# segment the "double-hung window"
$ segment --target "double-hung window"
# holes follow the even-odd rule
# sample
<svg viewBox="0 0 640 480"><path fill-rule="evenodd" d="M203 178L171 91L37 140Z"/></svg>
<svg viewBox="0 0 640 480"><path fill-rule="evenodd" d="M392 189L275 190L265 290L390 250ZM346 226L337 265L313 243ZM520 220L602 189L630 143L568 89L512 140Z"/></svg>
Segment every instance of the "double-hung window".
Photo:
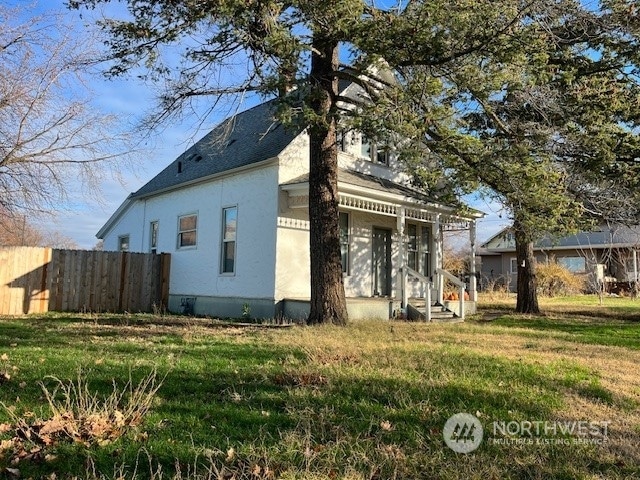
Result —
<svg viewBox="0 0 640 480"><path fill-rule="evenodd" d="M197 214L191 214L189 215L180 216L178 222L178 239L177 243L179 248L191 247L196 246L197 240Z"/></svg>
<svg viewBox="0 0 640 480"><path fill-rule="evenodd" d="M425 226L419 227L414 224L407 224L407 235L408 239L407 246L407 265L414 270L426 276L430 275L429 249L430 247L430 228Z"/></svg>
<svg viewBox="0 0 640 480"><path fill-rule="evenodd" d="M222 224L222 246L221 273L235 273L236 253L237 216L237 207L229 207L223 209Z"/></svg>

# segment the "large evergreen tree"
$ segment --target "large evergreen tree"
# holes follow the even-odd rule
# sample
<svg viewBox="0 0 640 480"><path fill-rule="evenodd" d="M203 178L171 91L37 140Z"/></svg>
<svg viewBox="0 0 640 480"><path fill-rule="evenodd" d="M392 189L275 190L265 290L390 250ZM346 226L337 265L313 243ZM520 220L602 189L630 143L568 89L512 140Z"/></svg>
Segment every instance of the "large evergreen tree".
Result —
<svg viewBox="0 0 640 480"><path fill-rule="evenodd" d="M517 311L538 311L532 243L540 233L565 232L579 227L585 214L606 215L633 196L637 170L638 74L638 11L629 0L608 0L586 5L578 0L541 0L496 2L484 0L398 2L394 8L377 8L373 1L345 0L329 3L318 0L289 1L203 0L196 1L128 0L129 20L101 22L110 35L111 75L119 75L143 68L152 80L164 82L164 95L153 123L171 118L194 98L204 95L220 97L253 91L267 96L280 95L280 115L303 123L310 135L310 179L311 323L345 323L347 318L339 254L336 127L339 116L350 115L349 124L373 137L390 136L419 182L442 200L452 201L460 194L479 187L499 198L512 213L516 233L519 271ZM355 99L339 98L337 78L347 78L362 85L368 96L356 105L340 108ZM364 79L381 58L396 78ZM111 0L70 0L70 7L92 7ZM348 47L349 69L341 68L338 48ZM284 92L297 88L295 108ZM182 61L162 56L168 46ZM609 194L613 185L619 187L616 195Z"/></svg>
<svg viewBox="0 0 640 480"><path fill-rule="evenodd" d="M421 65L445 66L475 52L484 51L497 35L506 32L512 22L520 18L522 11L517 1L497 8L494 1L482 0L412 2L408 7L402 1L394 8L379 9L371 2L360 0L342 0L334 2L315 0L288 1L202 0L196 1L128 0L129 19L105 20L100 24L108 32L112 75L119 75L144 68L147 77L166 86L160 107L151 124L171 118L194 98L203 95L219 97L255 92L265 95L280 95L282 118L294 118L308 128L311 150L309 206L311 267L311 302L310 323L330 322L343 325L347 319L339 246L336 127L339 114L361 115L368 109L364 103L340 112L340 105L355 100L338 97L338 77L360 83L369 94L366 101L375 103L380 92L362 77L380 57L392 57L390 68L410 65L418 58ZM377 136L384 130L385 117L374 118L364 115L352 122L352 126L371 131ZM338 51L340 45L350 49L350 69L341 68ZM295 116L284 92L296 87L299 112ZM71 8L92 7L110 0L70 0ZM174 57L165 57L163 47L169 47L182 59L176 67ZM376 77L377 86L387 83Z"/></svg>
<svg viewBox="0 0 640 480"><path fill-rule="evenodd" d="M390 97L373 108L379 116L386 105L410 104L414 106L414 117L408 123L406 116L398 123L404 131L412 124L415 136L430 149L429 163L424 163L418 149L406 151L418 180L436 193L440 189L444 198L453 193L461 194L478 188L501 201L512 215L518 263L517 312L538 313L533 243L542 235L568 233L598 220L632 221L639 219L640 142L637 136L640 118L639 15L633 4L623 1L592 3L564 0L531 2L520 17L483 49L466 55L444 65L425 65L415 55L402 71L405 81L383 93Z"/></svg>

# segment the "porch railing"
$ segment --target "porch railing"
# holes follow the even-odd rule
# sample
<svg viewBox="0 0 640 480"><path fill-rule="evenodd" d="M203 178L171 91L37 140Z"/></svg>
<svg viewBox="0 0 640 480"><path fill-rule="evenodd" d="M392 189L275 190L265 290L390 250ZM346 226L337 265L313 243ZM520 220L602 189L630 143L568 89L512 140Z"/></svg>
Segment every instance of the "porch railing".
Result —
<svg viewBox="0 0 640 480"><path fill-rule="evenodd" d="M465 283L449 272L445 270L437 268L436 271L436 280L438 295L438 302L441 303L444 301L444 288L445 280L448 280L459 288L459 306L460 312L459 317L463 319L465 318L464 303Z"/></svg>
<svg viewBox="0 0 640 480"><path fill-rule="evenodd" d="M425 313L427 321L431 321L431 291L434 286L429 278L409 267L405 266L401 268L402 276L402 308L406 309L408 305L408 290L407 285L409 277L413 277L422 284L425 294ZM444 288L445 280L448 280L459 288L459 317L464 320L465 314L464 296L466 286L464 282L446 270L440 269L436 269L435 280L435 284L437 291L437 302L442 305L444 301Z"/></svg>
<svg viewBox="0 0 640 480"><path fill-rule="evenodd" d="M402 269L402 308L406 309L408 306L408 292L407 285L408 277L412 277L418 280L422 284L425 294L425 311L426 321L431 321L431 290L433 286L430 279L409 267L405 266Z"/></svg>

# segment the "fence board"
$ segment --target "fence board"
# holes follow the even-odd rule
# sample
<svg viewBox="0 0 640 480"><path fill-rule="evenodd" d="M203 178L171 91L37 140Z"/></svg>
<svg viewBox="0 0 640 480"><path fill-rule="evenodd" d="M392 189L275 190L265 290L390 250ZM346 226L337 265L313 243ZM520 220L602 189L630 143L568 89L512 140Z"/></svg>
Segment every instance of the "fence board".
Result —
<svg viewBox="0 0 640 480"><path fill-rule="evenodd" d="M91 311L102 312L111 311L150 312L155 307L166 306L168 300L170 261L170 254L149 254L69 250L29 247L0 247L0 314L43 313L47 311Z"/></svg>

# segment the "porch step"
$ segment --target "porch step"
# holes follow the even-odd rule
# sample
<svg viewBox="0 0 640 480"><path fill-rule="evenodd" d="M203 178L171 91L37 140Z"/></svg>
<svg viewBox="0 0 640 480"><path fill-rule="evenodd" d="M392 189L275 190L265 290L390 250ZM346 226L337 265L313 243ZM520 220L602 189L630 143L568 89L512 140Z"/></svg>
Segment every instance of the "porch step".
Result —
<svg viewBox="0 0 640 480"><path fill-rule="evenodd" d="M433 304L430 306L431 310L431 321L439 323L456 323L463 322L463 319L456 316L453 312L438 304ZM426 321L426 305L424 299L410 299L408 307L408 318L411 320Z"/></svg>

